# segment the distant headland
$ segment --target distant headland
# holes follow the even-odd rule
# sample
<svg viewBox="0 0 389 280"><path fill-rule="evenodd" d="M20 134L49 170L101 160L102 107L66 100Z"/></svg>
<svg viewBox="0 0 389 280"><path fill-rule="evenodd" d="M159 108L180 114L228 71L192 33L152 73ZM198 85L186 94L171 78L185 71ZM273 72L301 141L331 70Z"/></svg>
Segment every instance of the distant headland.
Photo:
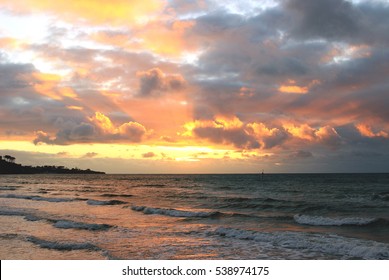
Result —
<svg viewBox="0 0 389 280"><path fill-rule="evenodd" d="M89 169L84 170L76 168L69 169L63 166L51 166L47 165L43 166L24 166L20 164L15 163L16 158L9 155L0 156L0 174L105 174L105 172L94 171Z"/></svg>

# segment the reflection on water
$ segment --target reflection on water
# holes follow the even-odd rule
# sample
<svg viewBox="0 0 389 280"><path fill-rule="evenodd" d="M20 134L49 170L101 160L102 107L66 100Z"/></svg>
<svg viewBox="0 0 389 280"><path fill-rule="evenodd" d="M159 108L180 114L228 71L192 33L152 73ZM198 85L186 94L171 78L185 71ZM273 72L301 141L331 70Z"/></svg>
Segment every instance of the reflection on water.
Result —
<svg viewBox="0 0 389 280"><path fill-rule="evenodd" d="M268 175L262 180L256 175L9 175L0 177L0 259L351 259L389 259L389 205L387 188L389 181L388 174L373 174Z"/></svg>

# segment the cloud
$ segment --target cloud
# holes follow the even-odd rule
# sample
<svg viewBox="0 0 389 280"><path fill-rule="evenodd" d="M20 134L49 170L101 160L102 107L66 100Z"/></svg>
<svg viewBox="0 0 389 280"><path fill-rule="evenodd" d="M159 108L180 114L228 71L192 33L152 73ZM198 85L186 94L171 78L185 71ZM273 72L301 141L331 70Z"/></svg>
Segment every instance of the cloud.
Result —
<svg viewBox="0 0 389 280"><path fill-rule="evenodd" d="M100 112L96 112L93 117L89 118L89 122L74 123L68 121L61 124L60 128L57 132L55 137L50 136L48 133L41 131L36 131L36 138L32 141L35 145L43 143L55 145L67 145L77 143L89 143L114 142L133 143L137 143L142 141L147 132L145 127L136 122L131 122L123 123L118 127L113 124L109 118Z"/></svg>
<svg viewBox="0 0 389 280"><path fill-rule="evenodd" d="M341 138L335 129L329 126L324 126L315 132L315 134L320 142L321 143L333 148L337 148L341 143Z"/></svg>
<svg viewBox="0 0 389 280"><path fill-rule="evenodd" d="M270 149L280 145L288 139L289 135L287 131L282 128L268 128L264 123L243 123L237 117L228 118L219 117L212 121L196 121L192 123L186 124L186 126L189 130L189 134L201 138L206 139L214 143L221 144L231 144L237 148L244 149Z"/></svg>
<svg viewBox="0 0 389 280"><path fill-rule="evenodd" d="M156 156L157 155L153 152L149 152L142 154L142 157L145 158L152 158Z"/></svg>
<svg viewBox="0 0 389 280"><path fill-rule="evenodd" d="M301 0L288 0L286 3L286 8L293 12L296 17L296 27L292 32L298 36L309 38L323 38L330 39L349 38L354 35L358 34L360 28L358 20L359 15L357 11L350 2L342 0L314 0L309 2Z"/></svg>
<svg viewBox="0 0 389 280"><path fill-rule="evenodd" d="M81 157L84 158L93 158L99 155L98 154L98 153L93 152L89 152L85 154Z"/></svg>
<svg viewBox="0 0 389 280"><path fill-rule="evenodd" d="M129 1L123 0L113 0L108 2L103 0L86 0L77 2L62 0L53 1L43 0L22 0L18 1L2 0L1 1L2 6L11 11L18 14L23 13L33 13L40 12L52 14L60 18L71 21L86 21L90 23L103 25L108 23L112 25L119 24L127 24L139 21L158 12L164 5L164 1L152 0L145 0L140 2L133 0Z"/></svg>
<svg viewBox="0 0 389 280"><path fill-rule="evenodd" d="M378 137L389 138L389 133L383 130L382 130L374 132L372 127L370 125L360 123L362 124L357 124L356 127L360 134L363 136L371 138Z"/></svg>
<svg viewBox="0 0 389 280"><path fill-rule="evenodd" d="M35 144L70 145L76 143L154 143L153 139L169 146L196 144L243 151L250 155L260 150L275 154L276 162L287 163L290 158L308 158L310 163L317 159L336 160L340 157L353 158L356 150L367 155L388 150L389 116L388 81L389 5L383 1L314 0L253 1L162 1L146 0L134 6L123 0L109 2L86 0L77 6L71 1L41 1L33 0L11 1L0 0L7 14L0 15L4 21L4 27L0 32L0 41L3 45L0 51L0 139L33 140ZM11 23L25 17L27 13L33 19L46 15L43 22L50 18L50 26L27 36L21 34ZM247 160L255 161L253 156L247 156Z"/></svg>
<svg viewBox="0 0 389 280"><path fill-rule="evenodd" d="M262 143L262 147L266 149L269 149L280 145L285 142L288 138L289 137L289 133L285 130L282 128L269 128L263 123L251 123L247 125L248 127L259 141Z"/></svg>
<svg viewBox="0 0 389 280"><path fill-rule="evenodd" d="M299 151L294 152L291 154L290 154L289 158L292 159L303 159L312 158L313 156L313 154L309 151L301 150L297 150Z"/></svg>
<svg viewBox="0 0 389 280"><path fill-rule="evenodd" d="M338 133L335 128L328 125L322 126L324 127L313 128L307 124L302 124L298 125L287 123L286 122L283 126L289 134L290 133L293 137L303 140L305 143L309 142L313 143L317 143L333 148L338 148L342 143L342 137Z"/></svg>
<svg viewBox="0 0 389 280"><path fill-rule="evenodd" d="M185 82L184 78L180 75L167 75L158 68L154 68L147 71L141 71L137 73L139 80L140 87L139 90L139 96L146 97L152 96L156 96L160 95L165 92L176 91L183 89L185 86Z"/></svg>

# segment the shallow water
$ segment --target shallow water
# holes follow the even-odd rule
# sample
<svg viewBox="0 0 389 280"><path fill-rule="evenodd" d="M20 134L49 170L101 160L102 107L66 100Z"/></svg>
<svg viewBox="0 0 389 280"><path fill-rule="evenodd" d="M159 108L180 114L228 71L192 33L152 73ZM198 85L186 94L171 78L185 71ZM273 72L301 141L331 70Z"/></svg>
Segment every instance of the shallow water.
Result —
<svg viewBox="0 0 389 280"><path fill-rule="evenodd" d="M267 174L262 178L258 175L4 175L0 177L0 259L6 259L389 259L389 174Z"/></svg>

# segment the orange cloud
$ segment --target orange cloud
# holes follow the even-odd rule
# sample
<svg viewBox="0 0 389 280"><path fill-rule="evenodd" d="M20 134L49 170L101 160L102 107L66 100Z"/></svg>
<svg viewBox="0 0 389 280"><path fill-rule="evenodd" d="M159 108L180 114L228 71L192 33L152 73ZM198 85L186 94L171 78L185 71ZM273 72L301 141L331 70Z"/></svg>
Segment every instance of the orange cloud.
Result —
<svg viewBox="0 0 389 280"><path fill-rule="evenodd" d="M357 130L359 131L361 135L367 137L371 138L376 137L380 137L389 138L389 134L386 132L382 130L378 132L373 132L372 127L366 124L359 124L357 125L356 126Z"/></svg>
<svg viewBox="0 0 389 280"><path fill-rule="evenodd" d="M313 128L306 124L297 125L289 123L286 123L282 125L287 131L289 133L294 137L305 140L320 143L332 147L336 147L341 143L341 139L336 130L332 127L327 125L322 127L317 128Z"/></svg>
<svg viewBox="0 0 389 280"><path fill-rule="evenodd" d="M62 77L58 75L46 73L32 72L33 83L33 87L36 92L43 95L56 100L63 100L64 97L75 99L79 98L77 94L73 89L69 87L62 87L58 85L61 81Z"/></svg>
<svg viewBox="0 0 389 280"><path fill-rule="evenodd" d="M158 21L154 22L150 23L144 29L140 30L137 34L141 38L143 47L145 47L156 53L175 56L183 53L184 52L193 51L196 47L185 38L185 32L196 24L192 21L175 21L170 26Z"/></svg>
<svg viewBox="0 0 389 280"><path fill-rule="evenodd" d="M150 134L153 131L147 131L144 126L136 122L127 122L122 124L118 127L113 124L110 118L99 112L95 112L95 116L88 118L89 122L74 123L68 122L57 132L55 137L50 136L49 134L43 131L39 131L35 132L36 137L33 142L35 145L42 143L58 145L65 145L77 143L96 143L113 142L134 143L138 143L142 141L146 135Z"/></svg>
<svg viewBox="0 0 389 280"><path fill-rule="evenodd" d="M103 114L99 112L96 112L94 117L89 118L89 120L102 130L105 133L115 133L115 129L116 130L113 124L109 118Z"/></svg>
<svg viewBox="0 0 389 280"><path fill-rule="evenodd" d="M0 39L0 45L2 49L17 49L22 48L25 46L25 42L21 41L21 40L9 37L3 37L1 38Z"/></svg>
<svg viewBox="0 0 389 280"><path fill-rule="evenodd" d="M272 148L284 142L288 137L287 132L282 128L268 128L264 123L244 123L238 118L234 116L229 118L223 117L218 117L213 120L198 120L184 124L187 131L182 136L193 136L199 138L207 139L211 142L219 144L231 144L238 148L251 149L255 149L259 148L268 149Z"/></svg>
<svg viewBox="0 0 389 280"><path fill-rule="evenodd" d="M72 105L71 106L67 106L65 107L71 110L73 110L82 111L84 108L80 106L76 106Z"/></svg>
<svg viewBox="0 0 389 280"><path fill-rule="evenodd" d="M277 89L281 92L285 93L289 93L304 94L308 93L308 87L303 87L292 85L282 85Z"/></svg>
<svg viewBox="0 0 389 280"><path fill-rule="evenodd" d="M113 0L109 1L101 0L86 0L78 1L58 0L54 1L48 0L21 0L17 1L11 0L0 0L0 2L3 6L16 13L43 12L50 12L68 20L80 19L86 21L96 24L127 24L141 21L155 13L163 8L165 4L165 1L155 0L144 0L140 1L134 0Z"/></svg>
<svg viewBox="0 0 389 280"><path fill-rule="evenodd" d="M286 84L281 85L278 89L279 92L286 93L303 94L307 94L312 87L321 83L320 82L319 80L313 80L306 86L300 86L296 85L296 81L292 80L288 80Z"/></svg>
<svg viewBox="0 0 389 280"><path fill-rule="evenodd" d="M312 141L314 140L316 136L315 133L315 129L314 129L307 124L298 125L287 123L286 123L282 126L294 137L310 141Z"/></svg>

